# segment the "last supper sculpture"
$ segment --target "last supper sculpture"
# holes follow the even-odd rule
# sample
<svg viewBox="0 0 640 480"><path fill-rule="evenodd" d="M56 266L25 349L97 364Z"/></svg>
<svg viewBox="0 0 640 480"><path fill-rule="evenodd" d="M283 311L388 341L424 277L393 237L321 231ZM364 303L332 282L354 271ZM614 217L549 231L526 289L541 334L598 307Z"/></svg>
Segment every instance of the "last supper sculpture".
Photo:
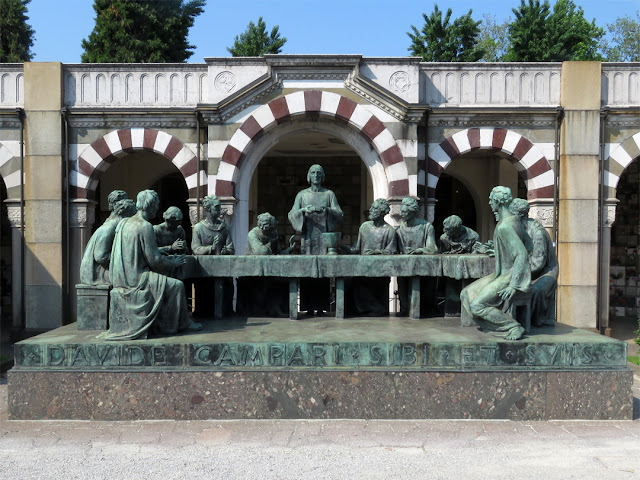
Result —
<svg viewBox="0 0 640 480"><path fill-rule="evenodd" d="M436 297L436 278L446 276L447 298L461 303L462 325L478 325L483 331L496 332L508 340L521 340L529 326L518 321L516 307L525 303L533 326L553 325L558 264L549 234L537 221L528 218L529 206L525 199L513 199L509 188L498 186L491 191L489 203L497 221L493 240L495 271L481 279L477 273L460 277L460 272L481 264L489 257L478 254L479 236L454 214L446 218L438 247L433 225L420 217L417 199L406 197L401 202L401 224L394 229L385 219L391 213L389 200L381 198L371 204L368 221L362 224L355 244L351 247L343 246L333 262L303 265L296 258L320 259L331 255L322 235L338 229L343 214L335 193L323 187L324 171L320 165L312 165L308 173L309 188L298 193L288 215L293 227L301 233L301 256L292 255L295 244L292 236L286 249L281 247L276 218L267 212L257 216L257 225L248 234L246 252L241 263L230 262L226 275L211 266L196 282L196 304L212 306L216 301L212 292L214 283L224 286L225 307L219 310L226 316L234 316L230 300L234 289L232 278L237 276L235 311L244 316L285 316L287 309L297 308L295 284L289 277L300 279L300 310L321 313L329 310L329 278L335 278L336 317L349 316L389 316L390 278L398 277L401 316L413 310L412 319L428 313ZM93 272L87 279L100 278L111 291L108 340L143 338L150 332L159 336L202 327L191 319L182 281L190 276L187 261L184 229L179 224L183 214L174 206L164 213L165 223L154 227L148 222L155 217L159 203L157 193L147 190L138 194L137 213L131 216L131 200L118 200L124 193L114 192L113 216L91 238L82 269ZM221 219L221 202L216 196L206 196L203 203L205 218L194 227L190 265L203 255L225 255L236 258L230 227ZM89 269L89 259L94 257L95 245L103 245L106 233L112 245L106 266L103 253L101 263ZM284 255L292 258L274 279L269 259ZM348 259L360 256L363 260L355 263Z"/></svg>

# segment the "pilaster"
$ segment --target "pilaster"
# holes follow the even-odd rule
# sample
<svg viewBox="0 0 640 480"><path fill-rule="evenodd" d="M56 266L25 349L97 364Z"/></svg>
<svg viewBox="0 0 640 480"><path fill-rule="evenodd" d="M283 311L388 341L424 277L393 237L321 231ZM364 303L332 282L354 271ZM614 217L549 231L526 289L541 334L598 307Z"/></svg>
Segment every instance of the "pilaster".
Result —
<svg viewBox="0 0 640 480"><path fill-rule="evenodd" d="M595 328L597 323L598 247L598 193L599 131L601 83L601 64L597 62L564 62L562 66L561 85L561 101L565 114L561 130L560 149L558 248L559 271L558 288L558 321L582 328Z"/></svg>
<svg viewBox="0 0 640 480"><path fill-rule="evenodd" d="M25 119L25 243L25 281L26 329L40 330L58 327L65 323L63 316L63 286L65 271L63 209L63 177L61 112L63 91L62 68L60 63L28 63L24 63Z"/></svg>

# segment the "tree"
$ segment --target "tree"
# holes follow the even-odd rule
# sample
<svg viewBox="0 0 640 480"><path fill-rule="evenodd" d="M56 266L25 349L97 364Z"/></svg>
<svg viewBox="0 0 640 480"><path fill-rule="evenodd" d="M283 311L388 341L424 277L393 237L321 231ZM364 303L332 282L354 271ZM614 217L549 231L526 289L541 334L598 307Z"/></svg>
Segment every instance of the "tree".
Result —
<svg viewBox="0 0 640 480"><path fill-rule="evenodd" d="M498 62L503 61L507 53L509 45L508 38L508 27L511 22L511 18L505 20L501 23L496 23L495 15L483 14L483 18L480 31L478 45L485 52L483 57L479 60L489 62Z"/></svg>
<svg viewBox="0 0 640 480"><path fill-rule="evenodd" d="M33 45L33 39L34 31L27 22L28 18L27 14L27 6L31 0L0 0L0 62L22 62L29 61L34 57L30 49Z"/></svg>
<svg viewBox="0 0 640 480"><path fill-rule="evenodd" d="M612 37L611 45L608 41L604 41L603 51L608 61L617 62L625 61L640 62L640 11L636 11L636 20L630 16L618 17L614 23L607 24L607 28Z"/></svg>
<svg viewBox="0 0 640 480"><path fill-rule="evenodd" d="M595 20L589 22L584 17L584 11L571 0L558 0L551 11L548 0L541 4L539 0L529 0L528 4L523 0L518 8L513 10L516 18L509 26L509 48L505 60L510 61L530 61L557 62L571 60L601 60L598 50L599 41L604 34L604 29L595 25Z"/></svg>
<svg viewBox="0 0 640 480"><path fill-rule="evenodd" d="M94 0L93 7L96 13L96 24L88 39L83 39L82 46L85 50L81 57L84 63L108 62L136 63L159 62L184 62L194 53L188 50L195 48L187 42L188 33L196 17L202 13L206 0Z"/></svg>
<svg viewBox="0 0 640 480"><path fill-rule="evenodd" d="M227 50L235 57L263 56L265 54L277 54L281 52L282 48L287 41L286 37L280 38L279 25L274 26L269 36L267 33L266 25L262 17L259 17L257 25L251 21L245 31L238 36L236 36L232 47L227 47Z"/></svg>
<svg viewBox="0 0 640 480"><path fill-rule="evenodd" d="M406 32L413 42L408 49L413 55L422 57L423 61L436 62L472 62L477 61L484 56L484 50L477 45L480 32L479 26L481 22L471 19L472 10L450 23L452 12L451 8L448 9L443 20L442 13L435 3L433 12L428 16L422 13L425 23L422 29L418 30L415 26L411 25L412 32Z"/></svg>

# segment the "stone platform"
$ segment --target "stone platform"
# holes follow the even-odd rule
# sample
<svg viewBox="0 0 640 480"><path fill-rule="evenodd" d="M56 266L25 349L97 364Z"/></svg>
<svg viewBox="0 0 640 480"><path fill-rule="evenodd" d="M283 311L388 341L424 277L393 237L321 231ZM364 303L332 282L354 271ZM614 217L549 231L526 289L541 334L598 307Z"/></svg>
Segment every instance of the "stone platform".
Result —
<svg viewBox="0 0 640 480"><path fill-rule="evenodd" d="M402 318L359 318L339 319L324 317L298 321L268 318L237 319L205 322L205 330L196 334L123 342L106 342L98 337L99 331L79 331L73 324L15 344L15 368L9 372L9 414L11 419L93 419L116 420L147 419L312 418L386 418L630 419L632 415L632 374L626 363L626 343L564 325L535 329L523 341L511 342L478 331L475 327L461 328L457 318L411 320Z"/></svg>

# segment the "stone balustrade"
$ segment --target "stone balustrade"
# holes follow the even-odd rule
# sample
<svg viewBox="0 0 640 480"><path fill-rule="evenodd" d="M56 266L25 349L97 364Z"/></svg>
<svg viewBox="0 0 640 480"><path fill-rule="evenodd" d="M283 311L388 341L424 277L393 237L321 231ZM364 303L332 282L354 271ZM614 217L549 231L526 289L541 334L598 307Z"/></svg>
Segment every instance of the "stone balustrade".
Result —
<svg viewBox="0 0 640 480"><path fill-rule="evenodd" d="M0 67L0 107L24 107L24 83L23 64L2 64Z"/></svg>
<svg viewBox="0 0 640 480"><path fill-rule="evenodd" d="M523 106L548 107L560 105L560 85L561 63L421 63L420 67L423 74L423 99L431 107L477 107L498 106L516 107Z"/></svg>
<svg viewBox="0 0 640 480"><path fill-rule="evenodd" d="M602 106L619 107L628 107L640 105L640 63L602 63L602 81L601 85L602 89L601 102Z"/></svg>
<svg viewBox="0 0 640 480"><path fill-rule="evenodd" d="M208 101L208 81L207 66L203 64L69 64L64 66L64 104L68 107L98 107L102 108L117 107L194 107L199 103Z"/></svg>

